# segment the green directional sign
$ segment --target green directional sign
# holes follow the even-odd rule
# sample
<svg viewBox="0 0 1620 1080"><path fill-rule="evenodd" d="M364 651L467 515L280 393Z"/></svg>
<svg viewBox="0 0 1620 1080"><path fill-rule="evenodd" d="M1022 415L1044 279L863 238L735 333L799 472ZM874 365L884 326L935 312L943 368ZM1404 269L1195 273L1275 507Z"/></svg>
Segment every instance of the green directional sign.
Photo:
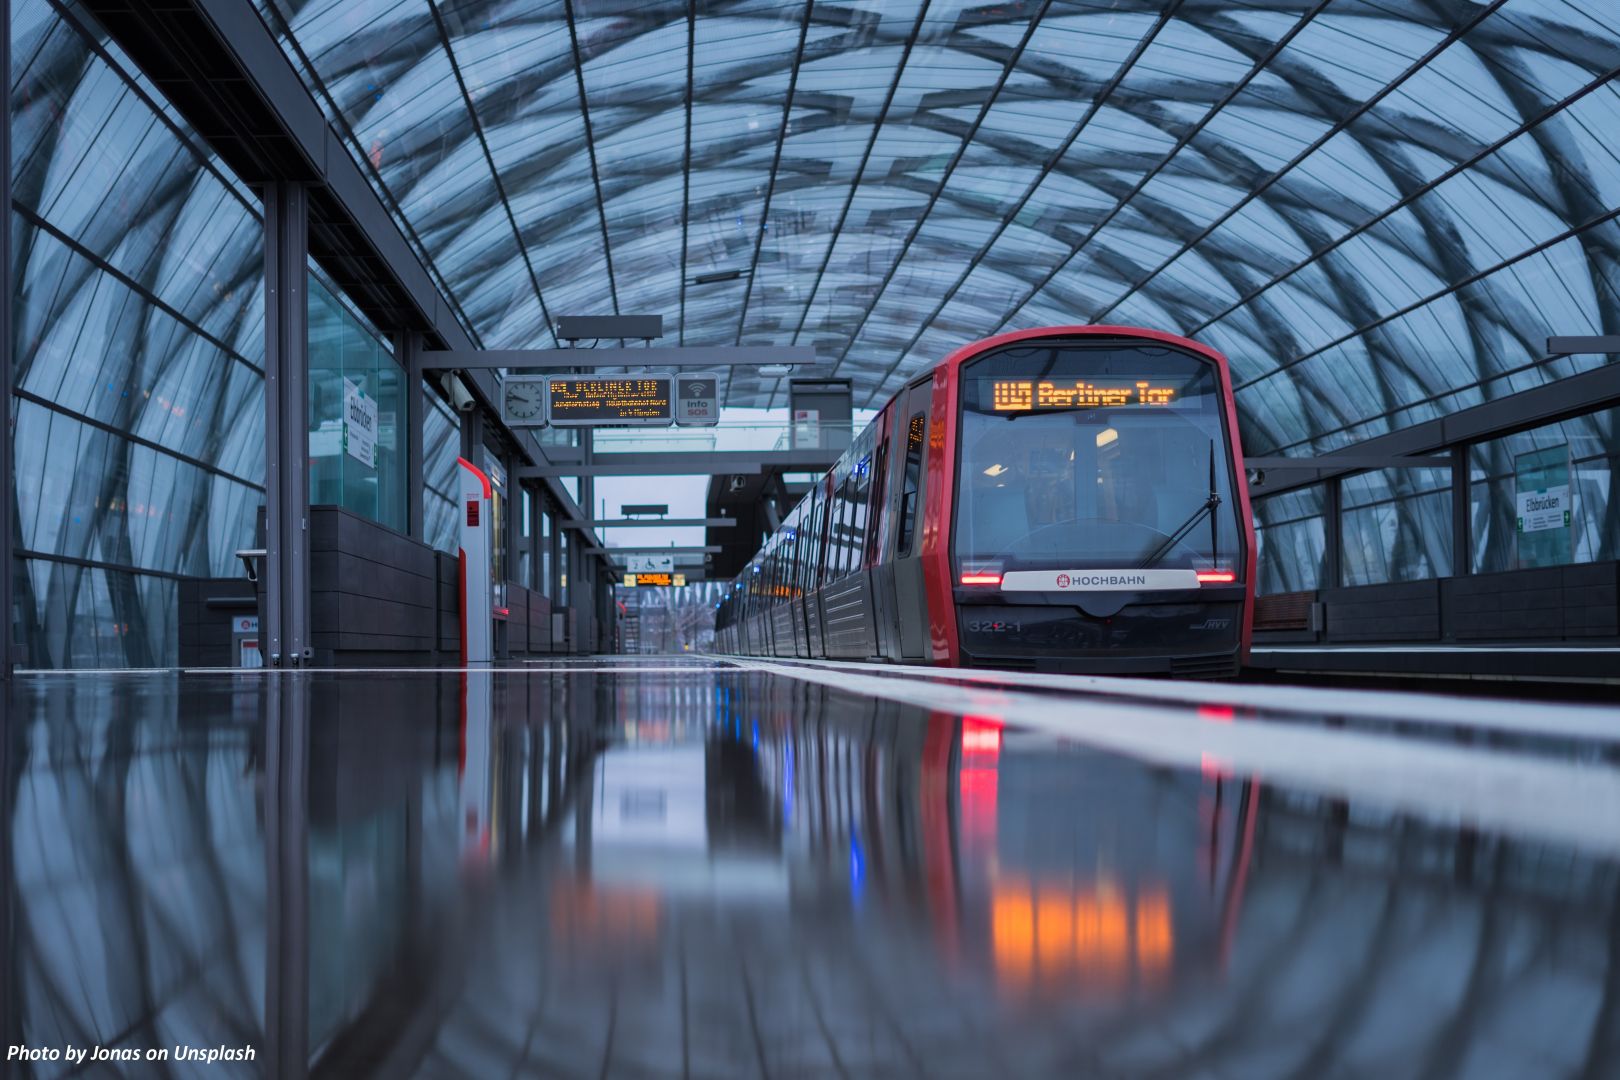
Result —
<svg viewBox="0 0 1620 1080"><path fill-rule="evenodd" d="M1568 445L1563 444L1515 456L1515 505L1518 566L1524 568L1564 565L1572 561L1572 495Z"/></svg>

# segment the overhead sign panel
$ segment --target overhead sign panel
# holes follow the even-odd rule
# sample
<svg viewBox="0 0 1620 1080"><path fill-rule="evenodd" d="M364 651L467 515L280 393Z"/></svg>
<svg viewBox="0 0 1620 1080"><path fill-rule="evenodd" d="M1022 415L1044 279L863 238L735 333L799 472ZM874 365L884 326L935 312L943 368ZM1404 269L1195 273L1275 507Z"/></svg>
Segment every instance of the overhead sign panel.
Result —
<svg viewBox="0 0 1620 1080"><path fill-rule="evenodd" d="M552 425L561 427L612 426L669 426L673 419L673 376L666 374L633 377L553 376L549 378L549 418Z"/></svg>
<svg viewBox="0 0 1620 1080"><path fill-rule="evenodd" d="M674 555L631 555L626 557L626 568L628 572L637 574L650 573L672 573L674 569Z"/></svg>
<svg viewBox="0 0 1620 1080"><path fill-rule="evenodd" d="M650 572L642 573L626 573L622 575L622 585L627 588L642 587L684 587L687 583L686 573Z"/></svg>
<svg viewBox="0 0 1620 1080"><path fill-rule="evenodd" d="M676 400L675 423L684 426L710 426L718 424L720 408L718 393L718 376L709 372L699 373L683 373L676 376Z"/></svg>

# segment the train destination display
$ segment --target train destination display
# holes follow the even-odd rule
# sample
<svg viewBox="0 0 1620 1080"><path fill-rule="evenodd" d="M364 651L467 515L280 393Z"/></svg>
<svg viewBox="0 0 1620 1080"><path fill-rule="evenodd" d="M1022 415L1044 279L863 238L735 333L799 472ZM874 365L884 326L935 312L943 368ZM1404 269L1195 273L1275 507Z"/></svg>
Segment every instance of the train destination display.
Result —
<svg viewBox="0 0 1620 1080"><path fill-rule="evenodd" d="M1177 389L1166 386L1156 386L1147 381L1137 381L1132 385L1096 385L1083 380L1063 381L1040 379L996 379L990 384L992 409L997 412L1142 406L1160 406L1172 404L1177 396Z"/></svg>
<svg viewBox="0 0 1620 1080"><path fill-rule="evenodd" d="M615 425L668 426L673 423L673 375L661 374L631 377L555 376L549 378L549 418L552 425L560 427L611 426Z"/></svg>

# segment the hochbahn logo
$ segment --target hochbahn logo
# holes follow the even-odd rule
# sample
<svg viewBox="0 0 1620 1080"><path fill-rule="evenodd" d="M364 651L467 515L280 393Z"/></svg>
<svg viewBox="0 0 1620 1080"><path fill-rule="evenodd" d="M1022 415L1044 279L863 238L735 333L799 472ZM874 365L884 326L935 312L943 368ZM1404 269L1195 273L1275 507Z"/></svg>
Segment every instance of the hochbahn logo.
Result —
<svg viewBox="0 0 1620 1080"><path fill-rule="evenodd" d="M1072 586L1081 588L1094 587L1147 586L1147 578L1145 574L1106 574L1084 575L1072 577L1064 572L1057 575L1055 583L1058 588L1066 589Z"/></svg>

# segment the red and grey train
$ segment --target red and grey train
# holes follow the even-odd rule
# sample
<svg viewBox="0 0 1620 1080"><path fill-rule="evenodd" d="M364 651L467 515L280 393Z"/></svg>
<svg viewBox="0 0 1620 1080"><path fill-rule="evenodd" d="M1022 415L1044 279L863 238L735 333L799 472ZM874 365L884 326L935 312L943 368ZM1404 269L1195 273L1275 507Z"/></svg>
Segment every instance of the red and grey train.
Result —
<svg viewBox="0 0 1620 1080"><path fill-rule="evenodd" d="M1256 551L1228 361L1213 349L1170 333L1116 326L1067 326L1015 331L965 346L897 393L789 515L733 584L716 611L716 648L723 653L1097 673L1161 673L1197 677L1234 676L1247 658L1252 621Z"/></svg>

